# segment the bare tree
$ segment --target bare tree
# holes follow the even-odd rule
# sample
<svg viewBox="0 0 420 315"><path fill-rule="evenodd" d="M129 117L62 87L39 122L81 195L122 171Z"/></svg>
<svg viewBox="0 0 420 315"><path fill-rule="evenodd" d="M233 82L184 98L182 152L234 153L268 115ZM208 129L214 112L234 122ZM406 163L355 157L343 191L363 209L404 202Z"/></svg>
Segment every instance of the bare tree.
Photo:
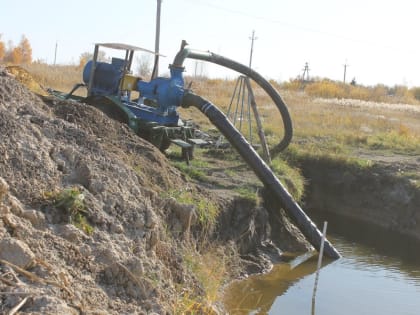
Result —
<svg viewBox="0 0 420 315"><path fill-rule="evenodd" d="M93 59L93 53L89 52L85 52L81 54L79 58L79 66L78 66L80 69L84 67L88 61ZM107 57L105 52L100 50L98 53L98 61L109 61L109 58Z"/></svg>
<svg viewBox="0 0 420 315"><path fill-rule="evenodd" d="M139 77L145 78L150 77L152 73L152 60L150 55L148 54L141 54L136 56L136 62L137 66L136 71L136 75L141 76Z"/></svg>

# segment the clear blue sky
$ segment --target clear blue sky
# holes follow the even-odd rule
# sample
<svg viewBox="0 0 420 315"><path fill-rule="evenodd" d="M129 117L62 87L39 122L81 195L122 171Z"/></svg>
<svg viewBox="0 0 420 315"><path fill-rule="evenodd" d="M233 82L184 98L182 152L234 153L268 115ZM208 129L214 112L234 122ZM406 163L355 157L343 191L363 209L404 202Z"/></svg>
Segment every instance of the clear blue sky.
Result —
<svg viewBox="0 0 420 315"><path fill-rule="evenodd" d="M161 40L160 51L168 57L162 59L160 69L164 73L178 50L182 39L186 39L193 48L212 51L248 65L251 42L249 38L254 29L257 37L254 48L253 67L264 76L278 80L287 80L302 73L305 62L309 63L310 75L342 80L345 63L349 65L347 69L347 81L355 77L357 82L369 85L380 83L389 85L400 84L420 86L420 43L418 39L420 2L412 0L355 0L349 1L326 0L162 0ZM17 45L23 33L29 40L33 49L33 58L53 63L55 45L58 41L57 63L77 63L81 52L92 52L94 42L122 42L154 50L156 0L85 1L79 0L66 1L48 0L16 0L2 2L0 14L0 31L3 41L11 40ZM225 72L218 67L209 65L204 68L209 76L234 76L229 72ZM192 62L186 69L191 75L194 71Z"/></svg>

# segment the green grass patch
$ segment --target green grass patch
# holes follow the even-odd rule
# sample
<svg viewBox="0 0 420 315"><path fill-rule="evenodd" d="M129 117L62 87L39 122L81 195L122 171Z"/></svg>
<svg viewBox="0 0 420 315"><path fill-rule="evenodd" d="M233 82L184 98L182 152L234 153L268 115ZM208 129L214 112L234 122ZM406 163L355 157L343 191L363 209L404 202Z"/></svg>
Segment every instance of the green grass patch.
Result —
<svg viewBox="0 0 420 315"><path fill-rule="evenodd" d="M238 193L241 197L247 200L257 203L259 202L259 197L258 190L256 187L246 186L244 187L239 187L234 189L234 191Z"/></svg>
<svg viewBox="0 0 420 315"><path fill-rule="evenodd" d="M242 162L242 159L235 149L231 147L230 147L222 149L223 148L210 148L203 151L203 156L207 157L212 158L220 159L226 161L236 161L241 160Z"/></svg>
<svg viewBox="0 0 420 315"><path fill-rule="evenodd" d="M296 167L292 167L288 164L286 160L284 160L280 157L278 157L272 160L271 167L273 171L279 179L286 187L289 192L294 198L296 201L300 201L303 197L305 186L305 182L304 178L300 172Z"/></svg>
<svg viewBox="0 0 420 315"><path fill-rule="evenodd" d="M184 174L193 179L200 181L207 181L207 177L204 171L195 167L191 162L189 166L184 162L176 161L172 161L172 165L174 166Z"/></svg>
<svg viewBox="0 0 420 315"><path fill-rule="evenodd" d="M379 149L385 150L389 150L400 153L420 154L420 137L414 135L403 129L398 130L391 130L388 132L378 134L368 138L367 140L367 144L369 148L378 150Z"/></svg>
<svg viewBox="0 0 420 315"><path fill-rule="evenodd" d="M348 154L339 154L332 152L320 150L311 150L310 147L312 146L301 146L292 144L285 151L281 153L279 157L283 158L288 163L294 167L298 167L305 161L316 161L322 164L327 164L332 166L330 167L337 167L341 165L351 169L354 171L364 171L374 166L374 162L372 160L361 158L357 158L353 157Z"/></svg>
<svg viewBox="0 0 420 315"><path fill-rule="evenodd" d="M194 149L194 159L190 160L188 165L184 159L182 158L181 149L177 147L175 147L168 150L167 155L168 159L170 160L172 165L182 172L184 174L190 178L200 181L208 181L208 178L206 174L205 169L209 169L209 163L205 161L202 157L202 150Z"/></svg>
<svg viewBox="0 0 420 315"><path fill-rule="evenodd" d="M202 225L209 228L214 226L216 222L219 212L219 208L213 202L195 194L192 191L180 189L182 190L172 190L164 193L162 197L172 197L176 199L179 203L183 204L187 204L194 205L196 208L198 220Z"/></svg>
<svg viewBox="0 0 420 315"><path fill-rule="evenodd" d="M84 196L82 192L76 187L70 187L72 188L67 188L60 191L47 192L44 195L46 199L52 202L52 206L55 208L65 212L70 218L70 223L74 225L78 228L82 230L87 234L90 235L93 233L94 229L88 222L86 216L87 209L84 200Z"/></svg>
<svg viewBox="0 0 420 315"><path fill-rule="evenodd" d="M226 169L225 172L225 174L229 176L229 177L233 177L239 173L235 170L230 168L231 169Z"/></svg>
<svg viewBox="0 0 420 315"><path fill-rule="evenodd" d="M81 212L77 213L73 216L72 222L75 226L81 230L83 230L87 235L91 235L94 231L94 229L89 223L87 220L87 219Z"/></svg>

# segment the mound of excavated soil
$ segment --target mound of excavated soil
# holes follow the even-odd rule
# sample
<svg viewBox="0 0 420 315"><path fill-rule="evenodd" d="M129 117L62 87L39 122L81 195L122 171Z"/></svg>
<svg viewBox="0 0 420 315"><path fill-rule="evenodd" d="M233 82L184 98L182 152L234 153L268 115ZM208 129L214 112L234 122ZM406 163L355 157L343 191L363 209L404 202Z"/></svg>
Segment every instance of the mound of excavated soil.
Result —
<svg viewBox="0 0 420 315"><path fill-rule="evenodd" d="M186 182L177 170L173 169L159 151L133 133L125 126L109 118L93 107L69 101L42 100L0 68L0 313L9 312L15 307L22 313L41 314L172 314L178 292L177 287L187 288L190 299L203 293L184 262L179 249L194 220L195 208L162 197L164 192L184 189L211 199L209 193ZM222 210L219 227L224 232L213 237L230 244L233 239L243 256L253 251L256 256L265 251L277 251L281 244L270 242L270 225L268 212L262 207L254 208L236 203ZM71 214L52 203L48 196L70 189L77 191L85 206L83 213L91 230L83 230L72 224ZM283 234L293 239L286 241L303 249L308 244L294 239L293 227L289 226Z"/></svg>
<svg viewBox="0 0 420 315"><path fill-rule="evenodd" d="M165 207L158 193L173 187L185 187L184 183L177 172L168 165L161 153L152 146L135 135L124 126L110 119L92 107L76 103L51 101L49 106L4 72L0 72L0 170L1 182L0 258L27 269L42 280L33 281L8 265L2 265L0 274L3 278L10 274L10 280L0 281L0 291L13 291L1 296L0 311L11 309L24 297L31 296L31 301L26 303L24 311L42 314L76 314L80 311L100 313L139 313L149 311L165 313L173 300L174 282L192 281L182 268L167 265L157 257L155 250L163 230L162 215L156 214ZM87 208L86 218L94 230L91 235L87 235L70 223L66 215L58 214L56 208L46 205L45 195L65 188L76 188L82 193ZM180 256L175 249L162 241L159 249L166 248L165 261L178 261Z"/></svg>
<svg viewBox="0 0 420 315"><path fill-rule="evenodd" d="M8 66L7 65L6 70L8 73L13 75L18 81L22 83L31 91L35 93L43 96L47 96L48 94L45 90L33 77L29 72L21 67L17 66Z"/></svg>

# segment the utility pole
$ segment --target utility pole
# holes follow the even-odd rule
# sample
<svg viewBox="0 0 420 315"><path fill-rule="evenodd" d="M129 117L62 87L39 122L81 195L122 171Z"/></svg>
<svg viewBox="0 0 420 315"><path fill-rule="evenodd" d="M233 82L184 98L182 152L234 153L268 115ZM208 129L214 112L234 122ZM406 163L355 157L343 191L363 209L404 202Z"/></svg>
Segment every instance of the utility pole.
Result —
<svg viewBox="0 0 420 315"><path fill-rule="evenodd" d="M345 85L346 81L346 72L347 68L349 65L347 63L347 59L344 65L343 64L344 68L344 75L343 82Z"/></svg>
<svg viewBox="0 0 420 315"><path fill-rule="evenodd" d="M58 46L58 42L57 40L55 46L54 61L54 67L56 64L57 52Z"/></svg>
<svg viewBox="0 0 420 315"><path fill-rule="evenodd" d="M155 49L155 55L154 66L152 74L152 79L156 78L158 76L159 68L159 53L160 33L160 24L161 8L161 4L162 0L157 0L157 7L156 20Z"/></svg>
<svg viewBox="0 0 420 315"><path fill-rule="evenodd" d="M249 60L249 68L251 68L253 53L253 51L254 41L259 38L257 37L255 37L255 30L252 31L252 36L248 38L251 40L251 41L250 59Z"/></svg>

